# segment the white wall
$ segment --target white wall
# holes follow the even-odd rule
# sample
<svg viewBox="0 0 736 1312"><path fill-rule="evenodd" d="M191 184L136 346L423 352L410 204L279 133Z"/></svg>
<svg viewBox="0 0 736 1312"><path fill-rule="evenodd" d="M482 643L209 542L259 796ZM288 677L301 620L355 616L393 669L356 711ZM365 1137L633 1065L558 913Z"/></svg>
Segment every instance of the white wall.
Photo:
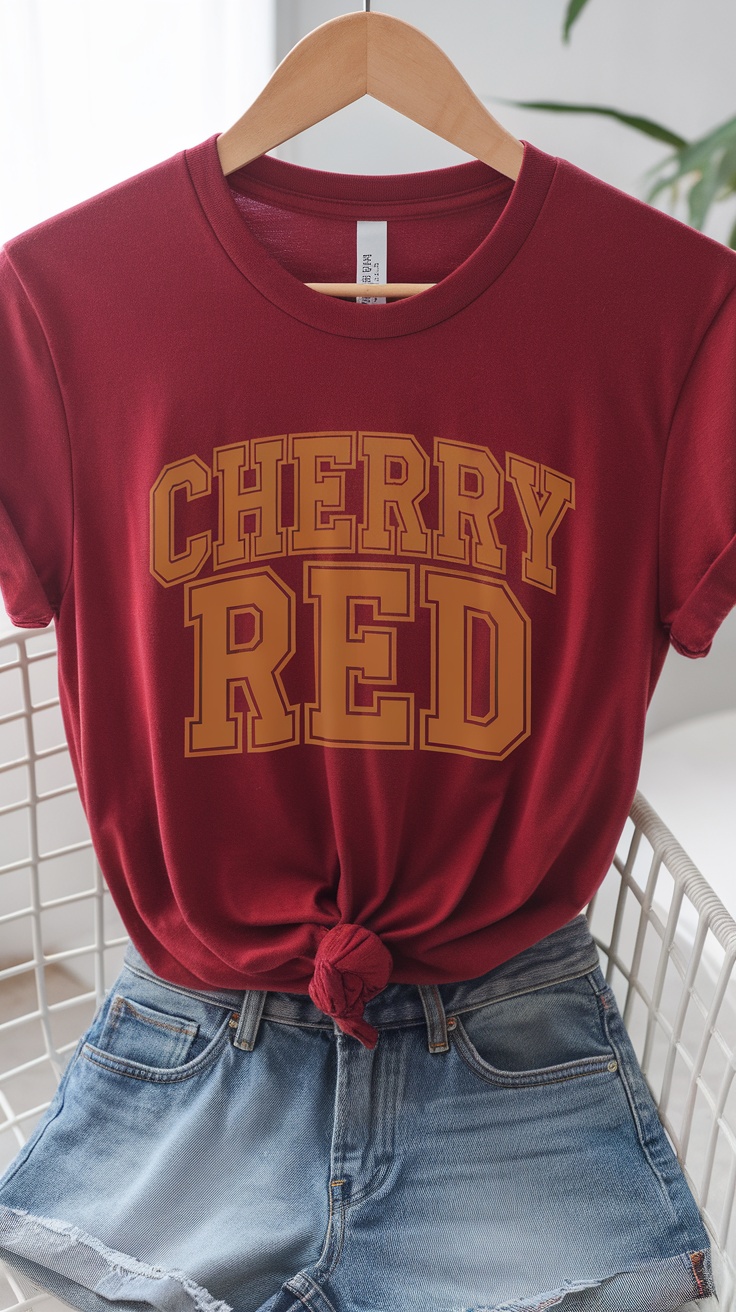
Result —
<svg viewBox="0 0 736 1312"><path fill-rule="evenodd" d="M275 66L275 10L272 0L0 0L0 244L11 236L229 126L257 94Z"/></svg>

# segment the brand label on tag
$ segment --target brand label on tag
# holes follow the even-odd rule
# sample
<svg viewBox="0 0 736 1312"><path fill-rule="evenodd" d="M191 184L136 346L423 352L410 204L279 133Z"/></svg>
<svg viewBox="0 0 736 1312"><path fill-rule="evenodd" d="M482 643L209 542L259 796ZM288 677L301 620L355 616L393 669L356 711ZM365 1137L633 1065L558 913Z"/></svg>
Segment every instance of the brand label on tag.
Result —
<svg viewBox="0 0 736 1312"><path fill-rule="evenodd" d="M387 279L387 221L357 221L357 264L356 283L385 283ZM386 297L357 296L356 303L386 303Z"/></svg>

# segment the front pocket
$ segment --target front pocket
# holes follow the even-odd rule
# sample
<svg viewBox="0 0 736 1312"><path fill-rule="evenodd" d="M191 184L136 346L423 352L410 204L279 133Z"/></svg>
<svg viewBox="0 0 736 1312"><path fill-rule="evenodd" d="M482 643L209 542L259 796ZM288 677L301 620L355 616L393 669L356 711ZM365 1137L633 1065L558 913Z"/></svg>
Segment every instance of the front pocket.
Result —
<svg viewBox="0 0 736 1312"><path fill-rule="evenodd" d="M185 1062L199 1028L198 1022L173 1014L159 1011L117 992L113 997L97 1045L102 1050L111 1055L159 1068L175 1067Z"/></svg>
<svg viewBox="0 0 736 1312"><path fill-rule="evenodd" d="M606 1033L595 972L587 975L542 986L514 996L490 1001L473 1010L453 1015L449 1020L448 1032L460 1055L469 1067L489 1082L508 1087L522 1087L558 1083L590 1075L617 1071L618 1065L615 1052Z"/></svg>
<svg viewBox="0 0 736 1312"><path fill-rule="evenodd" d="M164 982L136 974L125 966L85 1037L81 1055L95 1065L135 1078L160 1082L187 1078L208 1066L229 1036L232 1014L227 1007L196 997L193 993L180 991Z"/></svg>

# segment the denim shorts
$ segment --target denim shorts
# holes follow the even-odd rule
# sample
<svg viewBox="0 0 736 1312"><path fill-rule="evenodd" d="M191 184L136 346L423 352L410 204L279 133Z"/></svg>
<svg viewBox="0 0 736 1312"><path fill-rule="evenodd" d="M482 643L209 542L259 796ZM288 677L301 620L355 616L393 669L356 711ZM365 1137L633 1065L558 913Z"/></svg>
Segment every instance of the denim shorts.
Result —
<svg viewBox="0 0 736 1312"><path fill-rule="evenodd" d="M715 1295L709 1237L636 1058L584 914L479 978L438 985L391 983L366 1004L365 1017L380 1033L373 1050L345 1032L306 995L273 991L196 990L167 982L151 970L131 942L122 969L70 1059L50 1106L0 1180L0 1258L49 1292L83 1312L304 1312L536 1312L562 1302L561 1312L663 1312Z"/></svg>

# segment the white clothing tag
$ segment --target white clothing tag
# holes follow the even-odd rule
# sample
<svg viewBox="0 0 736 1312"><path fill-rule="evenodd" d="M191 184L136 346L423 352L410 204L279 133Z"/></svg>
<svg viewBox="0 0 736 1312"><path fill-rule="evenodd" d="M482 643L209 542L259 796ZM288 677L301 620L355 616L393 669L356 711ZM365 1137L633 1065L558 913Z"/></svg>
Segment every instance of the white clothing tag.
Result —
<svg viewBox="0 0 736 1312"><path fill-rule="evenodd" d="M387 221L357 221L357 266L356 283L385 283L387 279ZM386 297L357 296L356 303L386 303Z"/></svg>

